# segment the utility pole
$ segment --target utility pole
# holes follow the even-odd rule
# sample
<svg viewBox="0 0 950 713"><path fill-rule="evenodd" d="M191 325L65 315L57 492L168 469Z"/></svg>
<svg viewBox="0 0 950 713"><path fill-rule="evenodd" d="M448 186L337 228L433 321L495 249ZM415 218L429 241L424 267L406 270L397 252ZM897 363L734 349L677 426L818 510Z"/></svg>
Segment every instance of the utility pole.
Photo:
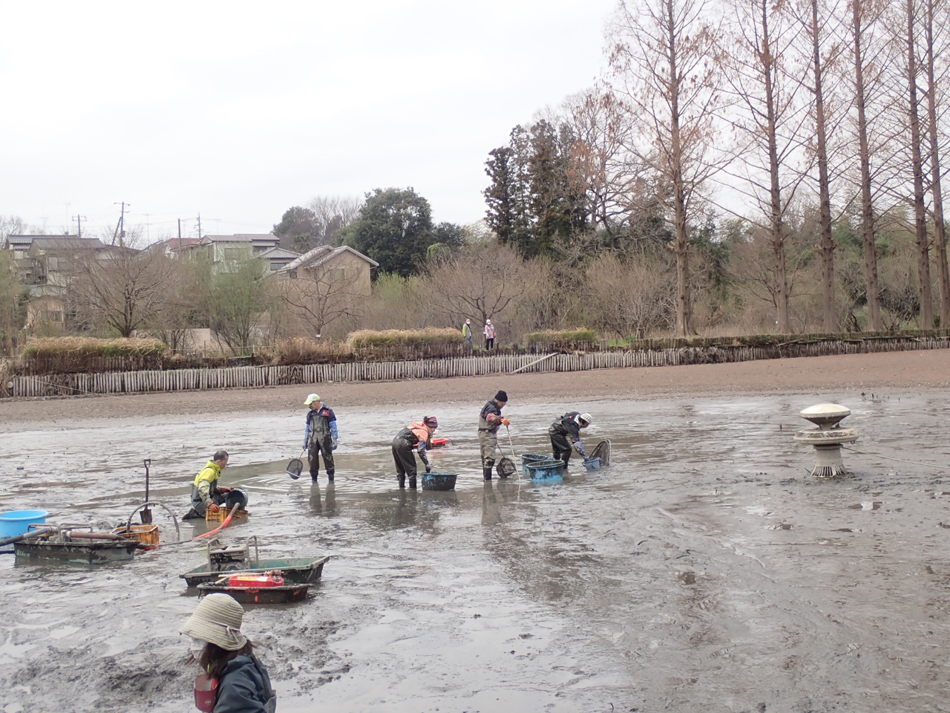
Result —
<svg viewBox="0 0 950 713"><path fill-rule="evenodd" d="M198 235L199 241L202 237L201 232L201 222L200 213L199 212L197 219L197 223Z"/></svg>
<svg viewBox="0 0 950 713"><path fill-rule="evenodd" d="M178 219L178 246L180 252L182 247L181 223L181 219Z"/></svg>
<svg viewBox="0 0 950 713"><path fill-rule="evenodd" d="M81 220L86 220L88 219L84 216L77 215L72 217L77 221L77 236L81 239Z"/></svg>
<svg viewBox="0 0 950 713"><path fill-rule="evenodd" d="M114 246L117 238L118 238L120 247L124 247L125 230L124 229L124 215L126 207L131 205L124 202L117 202L113 204L121 205L121 212L119 221L113 238L112 245Z"/></svg>

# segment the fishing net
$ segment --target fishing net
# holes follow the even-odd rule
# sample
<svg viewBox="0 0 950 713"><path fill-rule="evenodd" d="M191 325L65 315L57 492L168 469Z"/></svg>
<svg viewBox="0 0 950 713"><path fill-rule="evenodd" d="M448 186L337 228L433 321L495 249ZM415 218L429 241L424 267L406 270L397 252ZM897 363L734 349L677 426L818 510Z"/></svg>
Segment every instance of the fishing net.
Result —
<svg viewBox="0 0 950 713"><path fill-rule="evenodd" d="M608 440L601 440L589 454L589 459L600 458L600 466L609 466L611 446L611 442Z"/></svg>
<svg viewBox="0 0 950 713"><path fill-rule="evenodd" d="M508 478L516 472L516 465L510 458L502 457L496 464L496 472L500 478Z"/></svg>
<svg viewBox="0 0 950 713"><path fill-rule="evenodd" d="M291 478L295 480L299 478L303 468L303 464L301 458L294 458L287 465L286 471Z"/></svg>

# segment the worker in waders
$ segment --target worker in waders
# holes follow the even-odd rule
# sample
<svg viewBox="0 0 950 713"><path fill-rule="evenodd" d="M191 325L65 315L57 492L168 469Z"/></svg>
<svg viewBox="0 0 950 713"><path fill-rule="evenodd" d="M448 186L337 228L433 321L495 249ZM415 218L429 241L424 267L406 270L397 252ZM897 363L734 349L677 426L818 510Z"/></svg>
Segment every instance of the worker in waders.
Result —
<svg viewBox="0 0 950 713"><path fill-rule="evenodd" d="M317 483L319 470L319 456L322 455L327 476L329 482L333 482L335 473L334 457L332 451L337 448L338 440L338 431L336 417L333 411L323 403L318 394L310 394L303 403L310 408L307 413L304 449L308 451L309 464L312 481Z"/></svg>
<svg viewBox="0 0 950 713"><path fill-rule="evenodd" d="M221 472L227 465L229 458L228 453L222 449L213 454L212 458L207 464L197 475L194 482L191 495L192 508L182 519L190 519L204 518L207 512L217 512L222 505L229 511L235 504L239 504L242 509L246 507L248 500L247 494L240 490L218 486Z"/></svg>
<svg viewBox="0 0 950 713"><path fill-rule="evenodd" d="M548 431L550 437L554 460L562 460L566 467L571 456L572 449L576 451L587 460L588 455L580 439L580 431L590 425L592 417L589 413L581 413L572 411L565 414L554 421Z"/></svg>
<svg viewBox="0 0 950 713"><path fill-rule="evenodd" d="M481 410L478 425L478 435L484 480L488 481L492 480L492 470L495 463L495 454L498 447L497 442L497 431L503 425L507 427L511 422L506 418L502 417L501 412L507 402L508 398L505 391L499 390L493 399L487 402Z"/></svg>
<svg viewBox="0 0 950 713"><path fill-rule="evenodd" d="M399 488L405 488L407 474L409 482L409 488L417 489L417 471L414 450L418 453L420 460L424 463L426 472L431 472L431 466L426 455L426 451L431 445L432 436L438 426L438 422L435 416L425 416L421 422L414 422L408 427L401 429L394 438L392 444L392 451L397 473Z"/></svg>

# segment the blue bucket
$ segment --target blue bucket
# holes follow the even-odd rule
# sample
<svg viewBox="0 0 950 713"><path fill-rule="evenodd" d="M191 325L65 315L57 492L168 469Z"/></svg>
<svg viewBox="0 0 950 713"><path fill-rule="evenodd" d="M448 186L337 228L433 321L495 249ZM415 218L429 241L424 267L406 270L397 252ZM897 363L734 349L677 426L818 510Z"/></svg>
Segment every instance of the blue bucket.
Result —
<svg viewBox="0 0 950 713"><path fill-rule="evenodd" d="M45 524L48 512L39 510L24 510L22 511L11 511L0 513L0 539L4 539L28 533L29 524Z"/></svg>
<svg viewBox="0 0 950 713"><path fill-rule="evenodd" d="M432 473L421 473L421 484L423 490L442 491L450 491L455 489L457 474L453 473L430 472Z"/></svg>
<svg viewBox="0 0 950 713"><path fill-rule="evenodd" d="M584 460L584 464L585 468L589 471L596 471L600 469L600 457Z"/></svg>

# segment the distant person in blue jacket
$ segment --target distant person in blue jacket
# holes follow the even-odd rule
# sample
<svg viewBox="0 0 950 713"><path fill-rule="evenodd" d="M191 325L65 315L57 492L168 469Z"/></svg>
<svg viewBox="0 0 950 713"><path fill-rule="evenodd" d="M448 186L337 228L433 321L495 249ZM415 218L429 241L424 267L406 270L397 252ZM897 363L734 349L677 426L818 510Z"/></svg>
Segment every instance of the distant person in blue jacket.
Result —
<svg viewBox="0 0 950 713"><path fill-rule="evenodd" d="M333 483L335 472L334 459L332 451L337 448L338 440L338 431L336 417L333 411L322 402L318 394L310 394L303 404L309 407L306 419L305 441L303 447L308 453L311 478L313 482L317 482L319 470L319 457L322 453L328 481Z"/></svg>

